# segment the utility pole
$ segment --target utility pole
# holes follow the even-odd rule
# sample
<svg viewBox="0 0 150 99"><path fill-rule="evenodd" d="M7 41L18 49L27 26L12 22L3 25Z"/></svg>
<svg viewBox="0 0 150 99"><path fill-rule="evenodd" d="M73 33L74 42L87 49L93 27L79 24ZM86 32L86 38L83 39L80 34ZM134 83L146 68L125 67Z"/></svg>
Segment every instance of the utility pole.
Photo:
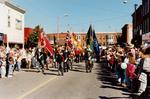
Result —
<svg viewBox="0 0 150 99"><path fill-rule="evenodd" d="M134 5L135 12L134 15L134 34L133 38L136 34L137 26L136 22L137 12L136 14L137 6L139 5L135 4Z"/></svg>
<svg viewBox="0 0 150 99"><path fill-rule="evenodd" d="M58 42L59 44L59 27L60 21L60 17L57 17L57 32Z"/></svg>

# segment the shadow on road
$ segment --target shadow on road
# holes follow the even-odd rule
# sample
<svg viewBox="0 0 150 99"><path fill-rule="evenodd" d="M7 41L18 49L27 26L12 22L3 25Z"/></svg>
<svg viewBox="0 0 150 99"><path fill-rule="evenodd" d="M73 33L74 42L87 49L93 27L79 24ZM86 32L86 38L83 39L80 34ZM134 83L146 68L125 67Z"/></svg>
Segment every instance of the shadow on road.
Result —
<svg viewBox="0 0 150 99"><path fill-rule="evenodd" d="M101 60L100 64L101 65L96 68L97 72L96 74L98 75L97 79L101 81L102 81L102 83L106 86L107 85L111 85L115 87L119 87L117 85L117 81L115 75L112 73L111 72L108 67L106 61L107 60L102 59L104 60Z"/></svg>
<svg viewBox="0 0 150 99"><path fill-rule="evenodd" d="M113 89L122 91L126 93L127 91L128 93L128 89L122 87L117 84L117 82L115 74L111 72L107 65L107 61L104 59L102 59L100 63L100 64L101 65L96 68L97 70L97 74L96 72L97 76L97 79L101 81L102 83L103 84L99 87L102 88ZM99 96L100 99L133 99L129 96L131 95L126 95L126 97L124 93L123 95L125 96L121 97L111 97L103 96Z"/></svg>
<svg viewBox="0 0 150 99"><path fill-rule="evenodd" d="M83 64L73 64L73 69L70 71L79 72L86 73L85 68Z"/></svg>
<svg viewBox="0 0 150 99"><path fill-rule="evenodd" d="M58 74L46 72L42 73L45 75L56 75L57 77Z"/></svg>
<svg viewBox="0 0 150 99"><path fill-rule="evenodd" d="M114 73L112 73L109 69L107 65L107 63L106 59L102 59L104 60L101 60L100 64L101 65L96 68L97 69L97 73L96 73L98 77L96 78L102 82L102 85L99 87L102 88L113 89L122 91L122 93L123 97L111 97L103 96L99 96L100 99L150 99L150 97L145 95L140 96L136 96L131 93L130 93L129 89L121 87L120 85L117 85L117 81ZM125 96L127 97L124 97Z"/></svg>
<svg viewBox="0 0 150 99"><path fill-rule="evenodd" d="M36 69L27 69L22 71L29 72L34 72L38 73L38 70Z"/></svg>
<svg viewBox="0 0 150 99"><path fill-rule="evenodd" d="M130 97L111 97L101 96L98 98L103 99L130 99Z"/></svg>

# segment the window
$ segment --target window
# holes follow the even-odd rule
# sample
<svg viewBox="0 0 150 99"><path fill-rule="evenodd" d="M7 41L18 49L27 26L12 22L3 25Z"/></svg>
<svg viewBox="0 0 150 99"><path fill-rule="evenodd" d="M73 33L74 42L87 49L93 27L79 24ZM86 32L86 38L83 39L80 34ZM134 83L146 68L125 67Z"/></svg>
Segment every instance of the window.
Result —
<svg viewBox="0 0 150 99"><path fill-rule="evenodd" d="M77 39L80 40L80 35L79 36L78 34Z"/></svg>
<svg viewBox="0 0 150 99"><path fill-rule="evenodd" d="M16 19L16 29L18 30L22 30L22 21L18 19Z"/></svg>
<svg viewBox="0 0 150 99"><path fill-rule="evenodd" d="M148 33L150 29L149 28L149 18L147 18L147 33Z"/></svg>
<svg viewBox="0 0 150 99"><path fill-rule="evenodd" d="M10 16L8 14L8 27L11 27Z"/></svg>

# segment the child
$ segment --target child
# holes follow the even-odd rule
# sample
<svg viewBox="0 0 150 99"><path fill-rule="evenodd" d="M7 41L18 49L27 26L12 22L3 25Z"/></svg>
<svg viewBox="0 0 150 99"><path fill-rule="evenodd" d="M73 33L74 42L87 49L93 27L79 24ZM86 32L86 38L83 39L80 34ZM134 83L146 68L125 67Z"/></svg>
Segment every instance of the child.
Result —
<svg viewBox="0 0 150 99"><path fill-rule="evenodd" d="M14 61L13 57L9 57L9 61L8 59L9 63L9 68L8 77L12 77L13 75L13 73Z"/></svg>

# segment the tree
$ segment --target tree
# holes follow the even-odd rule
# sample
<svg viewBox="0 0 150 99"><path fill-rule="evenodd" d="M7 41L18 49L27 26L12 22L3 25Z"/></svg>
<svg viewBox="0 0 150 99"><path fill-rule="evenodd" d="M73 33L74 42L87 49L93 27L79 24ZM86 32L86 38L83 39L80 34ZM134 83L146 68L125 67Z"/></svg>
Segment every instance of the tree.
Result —
<svg viewBox="0 0 150 99"><path fill-rule="evenodd" d="M33 31L30 35L27 43L28 47L36 47L38 44L38 37L39 33L43 31L43 27L42 29L39 25L37 26L33 29Z"/></svg>
<svg viewBox="0 0 150 99"><path fill-rule="evenodd" d="M123 43L122 36L117 36L117 44L121 45Z"/></svg>

